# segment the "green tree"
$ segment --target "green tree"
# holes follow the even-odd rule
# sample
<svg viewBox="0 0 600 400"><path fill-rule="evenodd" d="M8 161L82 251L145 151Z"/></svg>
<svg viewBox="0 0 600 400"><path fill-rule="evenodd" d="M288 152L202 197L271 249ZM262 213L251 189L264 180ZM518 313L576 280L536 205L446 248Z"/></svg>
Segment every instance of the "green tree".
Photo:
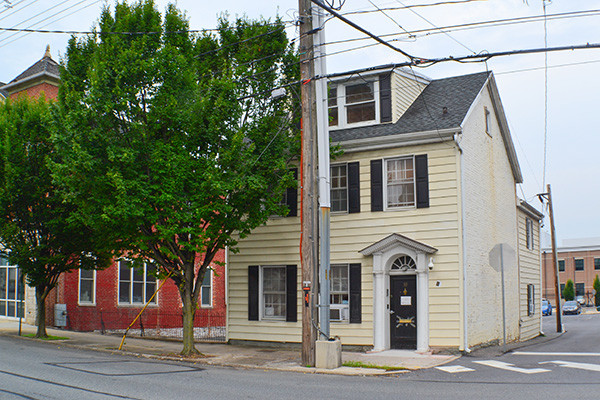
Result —
<svg viewBox="0 0 600 400"><path fill-rule="evenodd" d="M593 286L595 293L595 305L596 307L600 306L600 280L598 276L597 274L593 282Z"/></svg>
<svg viewBox="0 0 600 400"><path fill-rule="evenodd" d="M75 214L75 207L63 202L52 183L51 174L48 164L48 158L54 151L50 140L52 123L51 106L45 99L33 100L23 98L13 102L0 103L0 249L12 264L18 265L28 284L35 288L37 311L37 337L47 337L45 300L49 293L57 284L60 274L75 269L95 269L107 267L112 256L108 253L99 249L93 239L98 235L74 221L71 217Z"/></svg>
<svg viewBox="0 0 600 400"><path fill-rule="evenodd" d="M575 296L574 285L573 281L570 279L568 279L562 293L562 297L567 301L574 300Z"/></svg>
<svg viewBox="0 0 600 400"><path fill-rule="evenodd" d="M71 39L63 63L59 96L66 128L56 138L62 159L55 166L55 177L65 189L65 197L83 208L82 219L91 226L112 222L111 231L120 250L140 261L152 261L158 266L158 277L170 276L178 288L183 306L183 354L197 353L193 336L193 323L203 276L218 251L234 245L272 215L288 212L280 203L285 189L296 184L288 166L298 145L294 117L296 104L290 95L275 98L270 96L273 89L297 79L297 60L280 21L252 21L242 18L231 23L222 17L217 34L191 35L185 16L170 4L163 17L151 0L129 4L123 2L102 11L96 35L79 40ZM115 32L158 32L154 34L112 34Z"/></svg>

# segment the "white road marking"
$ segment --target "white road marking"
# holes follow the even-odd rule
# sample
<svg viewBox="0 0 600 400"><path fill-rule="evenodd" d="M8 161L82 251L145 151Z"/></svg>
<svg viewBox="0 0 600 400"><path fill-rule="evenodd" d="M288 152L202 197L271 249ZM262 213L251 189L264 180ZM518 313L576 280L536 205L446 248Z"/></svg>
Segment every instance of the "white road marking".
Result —
<svg viewBox="0 0 600 400"><path fill-rule="evenodd" d="M600 353L589 353L567 352L524 352L516 351L509 354L516 355L520 355L531 356L529 355L538 356L580 356L595 357L599 357Z"/></svg>
<svg viewBox="0 0 600 400"><path fill-rule="evenodd" d="M581 363L565 361L550 361L546 362L539 363L542 364L552 363L557 364L561 367L577 369L600 372L600 365L596 364L585 363Z"/></svg>
<svg viewBox="0 0 600 400"><path fill-rule="evenodd" d="M507 363L499 361L491 360L485 360L483 361L473 361L476 363L492 367L520 373L529 374L539 373L546 372L551 372L547 369L538 368L526 369L524 368L514 367L514 364Z"/></svg>
<svg viewBox="0 0 600 400"><path fill-rule="evenodd" d="M453 365L455 366L447 366L435 367L435 368L445 372L451 373L455 373L466 372L474 371L476 370L470 368L458 365Z"/></svg>

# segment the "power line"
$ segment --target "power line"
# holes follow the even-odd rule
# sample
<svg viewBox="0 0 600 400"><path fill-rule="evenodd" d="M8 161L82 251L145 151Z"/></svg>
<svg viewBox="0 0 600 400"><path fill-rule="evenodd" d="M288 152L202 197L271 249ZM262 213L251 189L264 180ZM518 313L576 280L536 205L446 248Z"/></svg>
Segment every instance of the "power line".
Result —
<svg viewBox="0 0 600 400"><path fill-rule="evenodd" d="M426 18L421 15L411 8L408 10L410 11L431 25L436 29L443 33L458 44L464 48L472 53L476 54L477 53L464 44L456 39L447 32L443 30L438 27L433 23ZM399 3L406 7L400 0L395 0Z"/></svg>
<svg viewBox="0 0 600 400"><path fill-rule="evenodd" d="M479 1L488 1L486 0L460 0L456 1L445 1L434 3L425 4L405 5L401 7L395 7L381 8L381 10L386 11L392 11L408 9L417 8L436 6L447 5L451 5L469 3ZM340 14L345 15L352 15L367 14L372 13L379 12L379 10L361 10L359 11L351 11Z"/></svg>
<svg viewBox="0 0 600 400"><path fill-rule="evenodd" d="M393 22L401 29L410 36L411 34L411 33L401 26L395 19L388 15L385 11L380 8L374 3L370 0L368 0L376 9Z"/></svg>
<svg viewBox="0 0 600 400"><path fill-rule="evenodd" d="M41 20L34 23L26 28L30 28L35 25L45 21L53 17L63 13L89 0L82 0L77 3L73 5L55 13ZM62 4L70 0L66 0L61 3L46 10L22 22L30 20L45 13ZM7 37L1 40L0 39L0 43L5 41L19 34L20 33L15 33ZM8 42L10 43L15 42L14 41ZM1 45L0 47L2 47L5 45ZM95 3L89 4L91 5ZM98 1L94 2L97 3Z"/></svg>
<svg viewBox="0 0 600 400"><path fill-rule="evenodd" d="M489 27L493 27L526 23L538 22L544 19L543 15L537 16L521 17L484 21L452 25L436 28L430 28L417 30L413 30L412 33L416 38L420 33L424 36L440 33L435 31L442 30L448 32L468 30ZM571 18L576 18L596 16L600 14L600 10L589 10L551 14L547 15L547 20L553 20ZM361 37L328 42L325 45L341 44L351 42L368 40L368 38ZM381 38L397 36L398 32L379 35Z"/></svg>
<svg viewBox="0 0 600 400"><path fill-rule="evenodd" d="M19 9L14 10L13 12L6 15L1 18L0 17L0 21L13 15L23 10L31 5L35 3L40 0L34 0L28 4L25 5ZM17 3L18 4L21 2Z"/></svg>
<svg viewBox="0 0 600 400"><path fill-rule="evenodd" d="M98 3L103 0L97 0L77 10L71 12L40 27L42 28L55 23L65 18L83 10L93 5ZM16 38L13 40L3 44L0 47L1 48L5 46L29 35L31 33L25 33L25 34L21 36ZM61 12L54 14L53 16L57 15L70 9L74 7L74 6L66 9ZM51 16L41 21L38 21L38 23L43 21L52 17L52 16ZM16 35L11 35L14 36Z"/></svg>
<svg viewBox="0 0 600 400"><path fill-rule="evenodd" d="M65 0L39 13L20 22L12 27L13 28L21 24L29 21L57 7L69 1L70 0ZM4 33L5 32L0 32L0 34ZM85 1L87 0L83 0Z"/></svg>
<svg viewBox="0 0 600 400"><path fill-rule="evenodd" d="M401 53L412 61L415 57L396 47L387 42L351 21L341 15L331 8L317 0L309 0L320 7L324 9L337 18L368 36L380 43L392 49L397 52Z"/></svg>

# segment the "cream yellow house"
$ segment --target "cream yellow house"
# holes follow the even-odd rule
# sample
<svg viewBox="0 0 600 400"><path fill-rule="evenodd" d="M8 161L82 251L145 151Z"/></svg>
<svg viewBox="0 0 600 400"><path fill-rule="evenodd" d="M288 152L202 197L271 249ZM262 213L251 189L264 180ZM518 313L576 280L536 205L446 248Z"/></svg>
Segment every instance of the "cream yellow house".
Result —
<svg viewBox="0 0 600 400"><path fill-rule="evenodd" d="M539 212L517 200L516 187L522 177L493 74L487 72L433 80L404 69L375 69L370 72L337 77L329 86L330 135L332 143L341 145L344 154L331 162L331 335L340 337L343 345L363 347L377 351L393 348L411 348L421 352L437 348L461 350L501 340L515 341L536 336L540 331L540 301ZM297 192L290 190L287 194L291 212L287 217L274 217L238 244L239 252L228 254L228 334L231 341L301 343L300 232Z"/></svg>

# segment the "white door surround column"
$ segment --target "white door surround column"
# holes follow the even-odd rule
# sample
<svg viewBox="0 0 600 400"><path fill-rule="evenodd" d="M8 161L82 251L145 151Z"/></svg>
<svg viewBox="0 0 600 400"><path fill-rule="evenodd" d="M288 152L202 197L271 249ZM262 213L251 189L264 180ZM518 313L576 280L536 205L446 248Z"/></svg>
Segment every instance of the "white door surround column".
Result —
<svg viewBox="0 0 600 400"><path fill-rule="evenodd" d="M390 280L391 275L417 275L417 352L429 352L429 297L428 293L429 283L429 258L437 249L398 234L393 234L360 251L364 256L373 256L373 298L374 302L373 321L374 330L373 337L374 351L381 351L390 349L390 304L389 300ZM415 262L417 268L392 269L392 265L400 256L410 256Z"/></svg>

